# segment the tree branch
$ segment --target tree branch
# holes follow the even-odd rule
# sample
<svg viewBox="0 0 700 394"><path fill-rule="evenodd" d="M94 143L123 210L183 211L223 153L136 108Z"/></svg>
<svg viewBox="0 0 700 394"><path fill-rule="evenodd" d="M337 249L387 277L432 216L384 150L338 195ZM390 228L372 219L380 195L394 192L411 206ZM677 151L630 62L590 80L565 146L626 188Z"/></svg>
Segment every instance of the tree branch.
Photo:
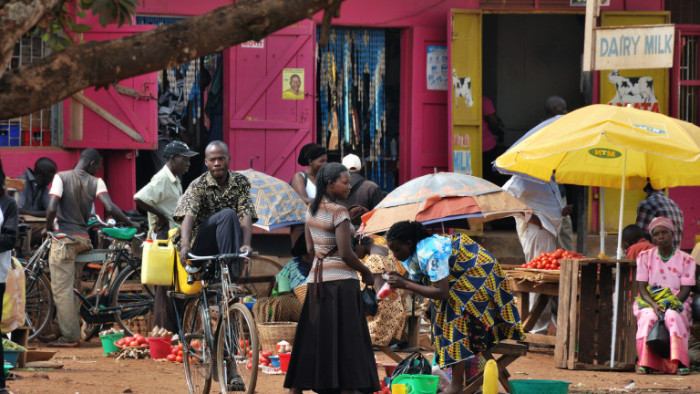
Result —
<svg viewBox="0 0 700 394"><path fill-rule="evenodd" d="M6 119L31 113L55 103L85 88L92 86L104 86L131 77L172 67L250 40L258 40L278 30L311 16L317 12L342 2L344 0L242 0L235 4L217 9L208 13L150 31L119 39L75 45L32 64L6 72L0 79L0 119Z"/></svg>
<svg viewBox="0 0 700 394"><path fill-rule="evenodd" d="M65 0L33 0L29 1L17 0L12 0L0 3L0 37L3 37L0 41L0 77L5 73L14 50L15 45L23 35L32 29L50 9L51 9Z"/></svg>

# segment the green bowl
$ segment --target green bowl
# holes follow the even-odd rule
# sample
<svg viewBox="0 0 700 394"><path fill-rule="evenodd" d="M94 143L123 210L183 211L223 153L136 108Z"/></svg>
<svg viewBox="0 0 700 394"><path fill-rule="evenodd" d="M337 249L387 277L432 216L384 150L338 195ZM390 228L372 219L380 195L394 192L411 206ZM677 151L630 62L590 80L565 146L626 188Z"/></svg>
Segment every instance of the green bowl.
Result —
<svg viewBox="0 0 700 394"><path fill-rule="evenodd" d="M521 380L509 380L510 390L512 394L568 394L568 388L571 382L566 381L544 380L523 379Z"/></svg>

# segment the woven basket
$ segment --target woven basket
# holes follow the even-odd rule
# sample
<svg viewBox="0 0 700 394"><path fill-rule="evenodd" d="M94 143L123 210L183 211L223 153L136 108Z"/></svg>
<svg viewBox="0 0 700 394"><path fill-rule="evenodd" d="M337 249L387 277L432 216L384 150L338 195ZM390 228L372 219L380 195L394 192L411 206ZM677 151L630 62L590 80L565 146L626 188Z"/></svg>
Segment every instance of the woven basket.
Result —
<svg viewBox="0 0 700 394"><path fill-rule="evenodd" d="M303 306L304 303L307 291L307 285L305 284L303 285L297 286L294 290L294 292L297 297Z"/></svg>
<svg viewBox="0 0 700 394"><path fill-rule="evenodd" d="M258 334L261 345L261 350L269 350L274 352L276 349L276 344L281 341L286 341L291 345L293 345L294 338L297 326L297 322L269 322L267 323L261 323L257 324Z"/></svg>

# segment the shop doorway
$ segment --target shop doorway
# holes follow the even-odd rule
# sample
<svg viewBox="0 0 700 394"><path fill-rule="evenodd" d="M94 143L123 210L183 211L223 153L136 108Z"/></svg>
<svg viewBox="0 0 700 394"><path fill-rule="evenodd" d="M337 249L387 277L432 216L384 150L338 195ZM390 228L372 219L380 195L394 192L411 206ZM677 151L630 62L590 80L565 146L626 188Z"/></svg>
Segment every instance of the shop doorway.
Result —
<svg viewBox="0 0 700 394"><path fill-rule="evenodd" d="M182 178L183 190L197 177L205 171L204 162L204 150L209 141L216 140L223 140L223 86L224 80L222 52L217 52L168 69L158 71L158 149L150 151L143 150L139 152L136 162L137 172L136 186L138 190L150 181L151 177L163 167L167 161L163 156L164 147L171 141L178 140L185 142L193 150L200 153L191 159L190 169ZM182 18L149 16L136 16L136 24L160 26L178 22Z"/></svg>
<svg viewBox="0 0 700 394"><path fill-rule="evenodd" d="M385 191L391 191L398 184L400 51L400 29L380 29L332 27L327 47L319 47L316 67L317 73L317 133L316 140L328 150L329 161L340 162L345 155L352 153L363 159L362 173L366 178L375 182ZM317 43L320 35L320 26L317 30Z"/></svg>

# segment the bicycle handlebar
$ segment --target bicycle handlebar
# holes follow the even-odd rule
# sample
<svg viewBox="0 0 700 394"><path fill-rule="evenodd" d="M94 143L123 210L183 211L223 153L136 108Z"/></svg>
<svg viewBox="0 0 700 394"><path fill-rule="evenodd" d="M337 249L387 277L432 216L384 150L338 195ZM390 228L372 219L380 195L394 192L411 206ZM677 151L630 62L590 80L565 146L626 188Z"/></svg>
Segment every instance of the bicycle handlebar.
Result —
<svg viewBox="0 0 700 394"><path fill-rule="evenodd" d="M228 253L215 255L205 256L200 256L190 253L188 254L189 258L188 260L191 261L212 260L219 259L248 258L248 255L251 254L250 251L247 251L242 253ZM258 252L252 252L253 258Z"/></svg>

